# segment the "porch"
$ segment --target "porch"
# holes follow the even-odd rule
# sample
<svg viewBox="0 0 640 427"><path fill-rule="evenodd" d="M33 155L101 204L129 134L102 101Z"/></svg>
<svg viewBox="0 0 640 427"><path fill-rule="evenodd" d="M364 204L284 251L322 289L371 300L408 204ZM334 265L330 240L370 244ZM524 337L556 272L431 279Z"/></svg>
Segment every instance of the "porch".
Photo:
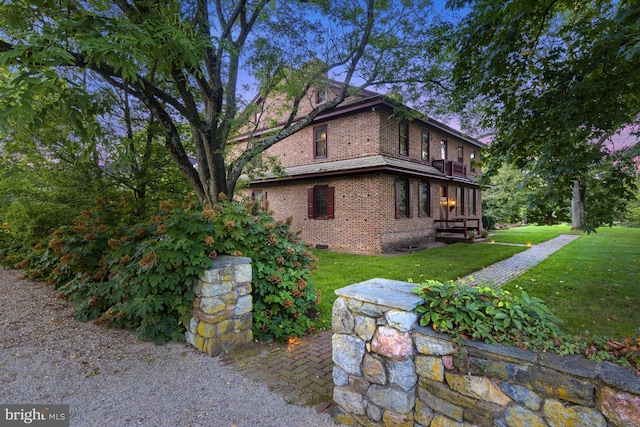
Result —
<svg viewBox="0 0 640 427"><path fill-rule="evenodd" d="M436 232L436 240L449 242L453 241L470 240L470 232L475 232L475 236L480 236L481 224L479 218L457 218L459 219L435 220L434 221Z"/></svg>

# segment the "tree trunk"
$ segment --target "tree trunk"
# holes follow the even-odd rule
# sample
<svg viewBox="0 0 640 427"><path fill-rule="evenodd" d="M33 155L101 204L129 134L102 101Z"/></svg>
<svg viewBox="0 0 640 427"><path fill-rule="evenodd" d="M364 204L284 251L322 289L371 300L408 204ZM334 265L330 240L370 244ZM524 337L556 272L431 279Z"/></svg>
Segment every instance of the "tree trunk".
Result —
<svg viewBox="0 0 640 427"><path fill-rule="evenodd" d="M584 226L585 210L585 204L586 182L582 179L577 179L573 181L572 202L572 229L580 229Z"/></svg>

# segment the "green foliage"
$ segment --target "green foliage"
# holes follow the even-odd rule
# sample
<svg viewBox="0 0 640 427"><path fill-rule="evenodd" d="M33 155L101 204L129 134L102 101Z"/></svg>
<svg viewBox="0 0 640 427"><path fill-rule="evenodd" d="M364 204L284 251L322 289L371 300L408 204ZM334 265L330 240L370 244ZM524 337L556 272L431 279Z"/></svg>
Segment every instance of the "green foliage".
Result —
<svg viewBox="0 0 640 427"><path fill-rule="evenodd" d="M627 367L640 368L640 335L627 338L622 342L585 333L577 336L571 336L563 333L557 325L560 321L539 298L533 297L522 290L519 297L507 291L489 287L475 287L453 282L428 281L414 288L415 293L425 301L415 309L422 314L419 325L432 327L435 331L453 335L456 343L461 346L466 339L481 340L487 343L508 345L530 350L551 352L562 355L582 354L596 361L610 360Z"/></svg>
<svg viewBox="0 0 640 427"><path fill-rule="evenodd" d="M447 282L428 281L413 290L426 302L417 308L418 312L423 314L420 320L422 326L430 325L438 332L454 333L463 337L484 341L488 343L500 343L533 349L546 349L561 332L555 323L560 321L538 298L531 297L523 291L519 298L508 292L488 287L475 287Z"/></svg>
<svg viewBox="0 0 640 427"><path fill-rule="evenodd" d="M637 175L637 168L620 167L620 157L610 149L609 139L634 127L640 118L640 56L637 48L640 11L636 2L578 2L574 0L548 2L481 0L472 3L454 2L457 7L469 7L469 12L451 34L450 52L455 52L452 87L446 88L454 98L453 105L478 120L480 128L493 130L495 134L487 153L492 155L483 162L483 177L490 176L506 163L541 176L547 189L544 204L553 201L553 206L566 206L571 196L571 181L578 179L588 183L585 199L585 229L590 230L602 224L611 225L619 216L621 203L633 197L632 178ZM543 215L555 210L538 206L540 217L561 219L559 215Z"/></svg>
<svg viewBox="0 0 640 427"><path fill-rule="evenodd" d="M256 209L252 212L239 203L222 202L211 209L195 212L193 203L178 210L173 203L161 203L158 213L144 222L131 221L129 204L123 202L117 205L97 199L95 208L83 212L73 225L58 229L43 244L36 247L32 256L23 263L32 279L42 278L71 300L76 308L76 318L83 321L92 320L111 326L135 329L140 339L152 340L157 343L183 339L184 326L189 320L194 297L192 287L213 258L222 253L252 257L254 273L253 288L255 333L258 337L282 340L292 336L301 336L313 327L310 316L314 315L318 296L307 280L315 258L307 252L295 233L290 232L288 223L274 221L265 211Z"/></svg>

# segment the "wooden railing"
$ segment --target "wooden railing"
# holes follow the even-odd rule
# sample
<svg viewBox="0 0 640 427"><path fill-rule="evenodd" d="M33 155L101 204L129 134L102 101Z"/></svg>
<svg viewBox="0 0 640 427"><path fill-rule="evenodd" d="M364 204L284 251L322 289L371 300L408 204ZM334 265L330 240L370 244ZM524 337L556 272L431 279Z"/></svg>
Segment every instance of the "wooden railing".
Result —
<svg viewBox="0 0 640 427"><path fill-rule="evenodd" d="M467 176L466 165L462 163L449 160L445 160L442 159L438 160L433 160L431 165L447 176L452 176L466 178Z"/></svg>
<svg viewBox="0 0 640 427"><path fill-rule="evenodd" d="M463 234L465 239L469 237L467 232L475 231L476 235L480 235L480 219L476 218L461 218L463 219L433 220L436 228L436 232L459 234Z"/></svg>

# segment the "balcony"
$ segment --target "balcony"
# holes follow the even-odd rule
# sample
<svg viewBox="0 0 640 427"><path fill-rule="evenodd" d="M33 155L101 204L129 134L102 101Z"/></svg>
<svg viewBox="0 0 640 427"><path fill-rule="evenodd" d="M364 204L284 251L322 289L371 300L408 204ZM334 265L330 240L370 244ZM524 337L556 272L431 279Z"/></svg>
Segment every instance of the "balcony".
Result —
<svg viewBox="0 0 640 427"><path fill-rule="evenodd" d="M447 176L465 178L467 178L467 169L465 164L458 162L450 160L439 160L433 160L431 165Z"/></svg>

